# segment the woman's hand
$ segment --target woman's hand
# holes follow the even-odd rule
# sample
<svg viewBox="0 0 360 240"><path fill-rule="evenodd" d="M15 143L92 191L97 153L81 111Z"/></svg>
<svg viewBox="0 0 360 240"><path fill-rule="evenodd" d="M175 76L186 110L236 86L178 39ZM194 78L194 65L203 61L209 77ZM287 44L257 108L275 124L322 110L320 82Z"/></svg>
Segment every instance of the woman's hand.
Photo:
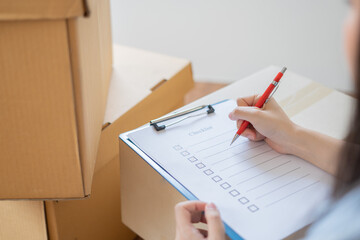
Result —
<svg viewBox="0 0 360 240"><path fill-rule="evenodd" d="M295 131L296 125L292 122L274 99L272 98L266 103L262 109L255 107L253 107L260 96L255 95L249 97L239 98L237 101L237 107L228 115L231 120L237 121L237 128L239 128L243 121L246 120L252 124L242 133L242 136L246 137L251 140L256 141L264 140L275 150L281 153L292 153L293 144L295 136Z"/></svg>
<svg viewBox="0 0 360 240"><path fill-rule="evenodd" d="M199 201L187 201L179 203L175 206L176 230L176 240L205 240L203 239L212 240L225 240L225 232L223 224L221 220L220 214L215 205L212 203L207 204L207 203ZM193 224L198 222L207 223L208 231L200 229L195 228Z"/></svg>
<svg viewBox="0 0 360 240"><path fill-rule="evenodd" d="M281 153L292 154L304 159L332 174L335 174L339 159L340 161L341 152L344 142L340 140L333 138L311 130L300 127L293 123L273 98L266 103L262 109L252 107L260 97L255 95L250 97L240 98L237 101L238 106L229 115L230 119L237 121L238 129L244 119L248 121L252 124L244 131L242 135L254 141L264 140L275 150Z"/></svg>

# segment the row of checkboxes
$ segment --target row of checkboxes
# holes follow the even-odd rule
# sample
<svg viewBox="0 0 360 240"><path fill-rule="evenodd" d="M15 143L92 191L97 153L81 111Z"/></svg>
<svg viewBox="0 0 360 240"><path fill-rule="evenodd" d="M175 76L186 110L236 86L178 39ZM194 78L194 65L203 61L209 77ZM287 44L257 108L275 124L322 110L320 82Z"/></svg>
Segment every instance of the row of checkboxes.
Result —
<svg viewBox="0 0 360 240"><path fill-rule="evenodd" d="M236 197L240 195L240 192L235 189L229 191L229 194L234 197ZM219 185L225 190L231 188L231 185L227 182L223 182L223 183ZM248 205L248 209L252 212L255 212L260 209L255 205L253 204L249 206ZM250 202L249 201L246 197L242 197L238 199L239 202L244 205ZM214 180L212 181L219 182L223 179L219 176L217 175L211 178ZM206 175L211 175L214 173L211 169L207 169L203 171Z"/></svg>
<svg viewBox="0 0 360 240"><path fill-rule="evenodd" d="M240 195L240 192L235 189L229 191L229 194L234 197L236 197ZM255 205L253 204L247 207L251 212L255 212L259 210L259 208ZM231 188L231 186L228 182L224 182L219 185L225 190ZM242 197L238 199L239 202L244 205L250 202L246 197ZM222 181L222 179L220 176L216 175L217 176L213 176L212 179L213 181L218 182ZM214 173L211 169L207 169L203 171L207 176L211 175ZM205 167L205 165L201 162L195 165L200 169ZM195 162L197 159L195 157L191 157L188 159L192 162Z"/></svg>
<svg viewBox="0 0 360 240"><path fill-rule="evenodd" d="M240 195L240 192L235 189L234 189L230 191L229 190L229 194L234 197L236 197ZM255 212L259 210L259 208L255 205L253 204L247 207L251 212ZM244 205L250 202L246 197L242 197L238 199L239 202ZM232 188L231 187L231 185L229 183L225 182L219 185L224 189ZM216 182L218 182L222 180L223 179L219 176L215 176L211 178Z"/></svg>
<svg viewBox="0 0 360 240"><path fill-rule="evenodd" d="M254 212L258 211L259 209L256 205L252 204L247 207L249 211ZM232 189L229 193L231 196L236 197L240 195L240 192L235 189ZM244 205L249 203L250 202L246 197L242 197L238 199L239 202ZM226 182L223 182L223 183L219 185L225 190L231 188L230 184ZM217 183L223 180L220 176L216 175L212 177L212 180ZM195 166L199 169L207 168L205 164L201 162L195 164ZM203 171L205 175L209 176L215 173L210 169L207 169ZM191 163L197 162L199 160L194 156L192 156L187 158ZM181 151L180 154L185 157L189 156L191 154L187 151ZM183 149L180 145L175 145L173 148L177 151L179 151Z"/></svg>

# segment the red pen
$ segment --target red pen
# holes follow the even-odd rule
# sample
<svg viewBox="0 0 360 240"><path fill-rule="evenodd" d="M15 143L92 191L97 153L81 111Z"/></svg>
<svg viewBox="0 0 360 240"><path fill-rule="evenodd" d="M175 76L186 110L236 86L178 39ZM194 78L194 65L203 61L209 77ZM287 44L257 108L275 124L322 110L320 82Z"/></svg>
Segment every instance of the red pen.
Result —
<svg viewBox="0 0 360 240"><path fill-rule="evenodd" d="M265 103L271 98L277 89L279 85L279 82L283 75L287 69L286 67L282 67L284 68L279 72L271 83L268 87L264 93L257 102L256 101L255 107L262 108L264 104ZM249 124L249 122L244 120L240 127L236 133L230 145L232 145L241 134L242 134ZM275 86L277 88L274 90Z"/></svg>

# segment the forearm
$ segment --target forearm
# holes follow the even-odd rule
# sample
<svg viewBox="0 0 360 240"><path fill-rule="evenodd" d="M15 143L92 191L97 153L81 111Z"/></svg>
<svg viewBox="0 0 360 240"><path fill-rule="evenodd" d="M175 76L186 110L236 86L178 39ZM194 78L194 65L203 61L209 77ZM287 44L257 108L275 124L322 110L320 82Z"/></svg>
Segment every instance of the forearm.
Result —
<svg viewBox="0 0 360 240"><path fill-rule="evenodd" d="M314 131L297 126L295 125L293 135L293 140L289 148L289 152L297 156L306 160L324 170L333 175L336 173L337 166L341 158L341 152L344 142L344 141L333 138Z"/></svg>

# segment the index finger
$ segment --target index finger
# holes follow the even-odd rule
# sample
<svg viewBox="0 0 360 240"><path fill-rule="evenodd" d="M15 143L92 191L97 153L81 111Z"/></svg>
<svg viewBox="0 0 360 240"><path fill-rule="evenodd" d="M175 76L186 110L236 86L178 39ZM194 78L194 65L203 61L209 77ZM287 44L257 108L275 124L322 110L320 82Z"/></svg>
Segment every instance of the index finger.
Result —
<svg viewBox="0 0 360 240"><path fill-rule="evenodd" d="M240 106L253 106L255 105L257 100L258 100L260 96L258 95L251 95L253 96L242 97L237 99L237 105Z"/></svg>
<svg viewBox="0 0 360 240"><path fill-rule="evenodd" d="M185 201L187 202L182 202L177 204L175 207L175 218L177 223L181 225L192 225L192 222L194 222L194 218L198 218L198 221L202 220L201 219L202 213L205 209L206 203L201 201Z"/></svg>

